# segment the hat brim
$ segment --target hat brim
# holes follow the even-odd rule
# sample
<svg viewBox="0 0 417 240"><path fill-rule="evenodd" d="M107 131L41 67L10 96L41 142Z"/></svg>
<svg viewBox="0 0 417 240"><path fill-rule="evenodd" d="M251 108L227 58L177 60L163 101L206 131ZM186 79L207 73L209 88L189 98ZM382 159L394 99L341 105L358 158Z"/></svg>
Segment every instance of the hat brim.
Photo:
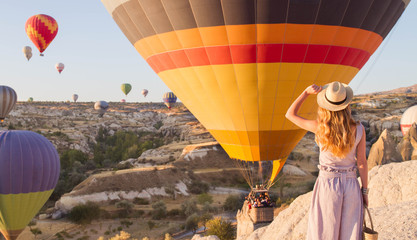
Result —
<svg viewBox="0 0 417 240"><path fill-rule="evenodd" d="M345 109L351 102L353 98L353 91L349 85L342 83L346 90L346 99L343 103L336 105L337 104L333 104L327 101L325 97L326 90L329 85L329 84L324 85L322 89L322 91L317 94L317 102L319 106L330 111L339 111Z"/></svg>

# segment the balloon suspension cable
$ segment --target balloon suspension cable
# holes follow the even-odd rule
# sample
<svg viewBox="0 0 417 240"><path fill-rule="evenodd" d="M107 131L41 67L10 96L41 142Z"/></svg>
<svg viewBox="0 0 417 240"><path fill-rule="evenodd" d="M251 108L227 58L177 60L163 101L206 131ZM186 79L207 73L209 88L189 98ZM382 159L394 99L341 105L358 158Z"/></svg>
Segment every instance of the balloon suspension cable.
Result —
<svg viewBox="0 0 417 240"><path fill-rule="evenodd" d="M244 161L237 159L233 159L233 161L235 165L239 170L246 181L252 190L254 185L252 179L252 175L250 171L246 166L245 161Z"/></svg>

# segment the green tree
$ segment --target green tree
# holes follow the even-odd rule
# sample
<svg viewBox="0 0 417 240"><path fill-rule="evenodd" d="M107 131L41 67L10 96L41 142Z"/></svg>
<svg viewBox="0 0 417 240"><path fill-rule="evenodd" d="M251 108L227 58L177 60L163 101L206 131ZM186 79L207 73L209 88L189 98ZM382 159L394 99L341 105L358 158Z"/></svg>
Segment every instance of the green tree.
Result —
<svg viewBox="0 0 417 240"><path fill-rule="evenodd" d="M197 196L197 200L198 204L202 205L206 203L206 202L211 203L213 203L213 197L207 193L202 193Z"/></svg>
<svg viewBox="0 0 417 240"><path fill-rule="evenodd" d="M163 218L167 215L167 208L164 202L163 201L159 201L153 204L152 205L153 210L152 211L152 219L159 220Z"/></svg>
<svg viewBox="0 0 417 240"><path fill-rule="evenodd" d="M236 211L242 207L243 206L244 198L243 196L235 195L231 195L229 196L228 196L223 205L223 208L227 211Z"/></svg>
<svg viewBox="0 0 417 240"><path fill-rule="evenodd" d="M76 206L71 210L68 216L68 219L73 222L79 224L87 224L91 223L92 220L97 219L100 217L100 209L98 205L94 203L90 202L86 203L88 204L84 204Z"/></svg>
<svg viewBox="0 0 417 240"><path fill-rule="evenodd" d="M188 230L192 230L195 234L195 232L198 228L198 224L200 220L200 218L197 213L195 213L191 215L186 219L185 225L185 229Z"/></svg>
<svg viewBox="0 0 417 240"><path fill-rule="evenodd" d="M206 235L216 235L221 240L231 240L235 239L235 231L231 223L232 222L222 220L221 218L217 218L210 220L206 223L207 229Z"/></svg>
<svg viewBox="0 0 417 240"><path fill-rule="evenodd" d="M181 209L185 216L189 217L190 216L195 213L197 213L199 209L198 209L196 200L194 199L190 199L188 200L187 200L181 204Z"/></svg>
<svg viewBox="0 0 417 240"><path fill-rule="evenodd" d="M61 167L63 169L64 169L68 170L73 168L73 164L76 162L83 164L88 161L88 155L84 153L81 151L73 149L71 149L63 152L60 157Z"/></svg>

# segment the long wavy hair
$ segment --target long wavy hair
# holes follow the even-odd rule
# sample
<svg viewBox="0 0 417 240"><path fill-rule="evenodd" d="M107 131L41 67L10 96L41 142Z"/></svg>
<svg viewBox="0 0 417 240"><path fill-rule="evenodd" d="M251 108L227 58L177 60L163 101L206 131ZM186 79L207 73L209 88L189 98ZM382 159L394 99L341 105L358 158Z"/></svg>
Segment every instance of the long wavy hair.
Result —
<svg viewBox="0 0 417 240"><path fill-rule="evenodd" d="M342 110L338 111L330 111L326 109L319 107L318 110L318 126L317 131L315 135L315 141L319 144L322 149L326 151L330 151L334 155L341 158L345 157L350 151L354 145L355 139L354 131L352 131L351 125L355 125L358 123L352 118L350 106Z"/></svg>

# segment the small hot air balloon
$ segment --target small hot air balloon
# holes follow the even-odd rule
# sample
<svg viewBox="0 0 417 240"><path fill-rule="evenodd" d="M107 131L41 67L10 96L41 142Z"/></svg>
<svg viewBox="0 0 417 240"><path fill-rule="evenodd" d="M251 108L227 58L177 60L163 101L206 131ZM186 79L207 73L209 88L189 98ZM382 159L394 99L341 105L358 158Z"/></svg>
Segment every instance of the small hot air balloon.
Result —
<svg viewBox="0 0 417 240"><path fill-rule="evenodd" d="M127 101L125 99L121 99L120 102L125 103Z"/></svg>
<svg viewBox="0 0 417 240"><path fill-rule="evenodd" d="M5 117L6 117L13 108L17 100L17 95L15 91L11 88L7 86L0 86L0 121L3 122Z"/></svg>
<svg viewBox="0 0 417 240"><path fill-rule="evenodd" d="M125 83L121 85L121 89L123 93L127 96L130 91L131 91L132 87L129 83Z"/></svg>
<svg viewBox="0 0 417 240"><path fill-rule="evenodd" d="M74 94L72 95L72 99L75 103L77 101L78 97L78 95L76 94Z"/></svg>
<svg viewBox="0 0 417 240"><path fill-rule="evenodd" d="M107 110L108 110L109 106L107 102L105 101L97 101L94 106L94 109L98 111L99 113L98 117L102 117Z"/></svg>
<svg viewBox="0 0 417 240"><path fill-rule="evenodd" d="M147 89L143 89L141 93L143 93L141 94L145 96L143 97L146 97L148 93L148 90Z"/></svg>
<svg viewBox="0 0 417 240"><path fill-rule="evenodd" d="M0 135L0 231L7 240L15 240L41 208L51 195L58 181L60 170L60 161L57 151L52 143L42 135L30 131L14 130L12 131L1 131Z"/></svg>
<svg viewBox="0 0 417 240"><path fill-rule="evenodd" d="M55 67L58 71L61 75L62 70L63 72L64 67L65 67L63 63L57 63L55 66Z"/></svg>
<svg viewBox="0 0 417 240"><path fill-rule="evenodd" d="M173 107L177 100L177 99L176 95L172 92L168 92L164 94L163 99L164 102L166 106L167 106L170 110L172 106Z"/></svg>
<svg viewBox="0 0 417 240"><path fill-rule="evenodd" d="M40 53L40 56L43 56L43 53L48 46L56 36L58 31L58 25L55 19L47 15L42 14L38 14L31 17L26 21L25 28L27 35L38 49Z"/></svg>
<svg viewBox="0 0 417 240"><path fill-rule="evenodd" d="M24 54L28 61L29 61L32 56L32 48L28 46L23 47L23 50L22 50Z"/></svg>
<svg viewBox="0 0 417 240"><path fill-rule="evenodd" d="M410 107L403 113L403 114L400 121L401 130L404 137L406 135L413 123L416 123L417 125L417 105Z"/></svg>
<svg viewBox="0 0 417 240"><path fill-rule="evenodd" d="M27 101L29 102L33 102L33 98L31 97L29 97Z"/></svg>

